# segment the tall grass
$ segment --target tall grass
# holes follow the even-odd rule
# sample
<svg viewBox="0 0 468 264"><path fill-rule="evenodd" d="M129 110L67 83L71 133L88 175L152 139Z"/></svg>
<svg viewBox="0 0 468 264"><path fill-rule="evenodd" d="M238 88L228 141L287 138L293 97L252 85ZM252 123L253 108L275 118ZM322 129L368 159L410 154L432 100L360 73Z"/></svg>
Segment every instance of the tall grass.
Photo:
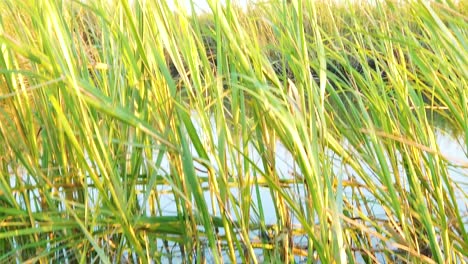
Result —
<svg viewBox="0 0 468 264"><path fill-rule="evenodd" d="M418 1L341 3L296 0L259 3L244 10L229 2L225 8L214 0L208 1L212 14L190 15L180 7L173 12L165 1L4 1L0 2L0 75L0 262L148 262L152 261L217 262L381 262L462 263L468 251L466 184L453 179L451 170L465 178L468 166L442 154L436 139L434 116L441 116L462 139L465 158L468 154L467 16L461 4Z"/></svg>

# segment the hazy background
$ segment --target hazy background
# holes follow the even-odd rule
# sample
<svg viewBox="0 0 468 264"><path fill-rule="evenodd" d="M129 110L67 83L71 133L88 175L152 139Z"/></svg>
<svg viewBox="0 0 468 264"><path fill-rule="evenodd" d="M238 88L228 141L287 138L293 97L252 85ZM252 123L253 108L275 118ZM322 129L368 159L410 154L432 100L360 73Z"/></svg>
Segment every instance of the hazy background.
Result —
<svg viewBox="0 0 468 264"><path fill-rule="evenodd" d="M197 13L208 12L210 11L209 5L207 0L193 0L194 4L197 9ZM175 2L178 2L180 6L185 6L187 11L187 12L191 13L190 6L190 0L168 0L168 2L169 6L173 9L175 9ZM231 3L245 7L247 3L255 2L255 0L231 0ZM219 0L224 6L226 2L225 0L224 0ZM212 0L215 1L217 0Z"/></svg>

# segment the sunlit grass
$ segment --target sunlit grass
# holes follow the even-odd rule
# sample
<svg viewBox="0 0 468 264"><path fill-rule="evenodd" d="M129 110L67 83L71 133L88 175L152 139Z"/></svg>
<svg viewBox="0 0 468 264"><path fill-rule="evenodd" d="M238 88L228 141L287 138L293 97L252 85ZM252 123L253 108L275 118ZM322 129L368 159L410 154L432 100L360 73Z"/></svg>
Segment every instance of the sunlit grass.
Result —
<svg viewBox="0 0 468 264"><path fill-rule="evenodd" d="M318 262L322 263L347 262L462 263L468 251L467 219L467 183L453 179L454 170L460 178L466 178L468 165L443 154L437 142L436 121L441 119L462 143L463 156L468 158L467 17L461 4L427 2L342 4L312 1L269 1L244 10L229 4L225 8L215 1L209 1L212 13L193 17L181 10L172 11L164 1L36 1L3 1L0 5L0 166L0 262L142 262L168 260L192 262Z"/></svg>

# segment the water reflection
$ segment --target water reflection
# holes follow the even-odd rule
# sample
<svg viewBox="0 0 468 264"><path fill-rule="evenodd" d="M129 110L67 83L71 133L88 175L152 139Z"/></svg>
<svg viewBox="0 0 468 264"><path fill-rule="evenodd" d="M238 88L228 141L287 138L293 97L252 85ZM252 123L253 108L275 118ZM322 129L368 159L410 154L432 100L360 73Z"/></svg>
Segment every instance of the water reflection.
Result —
<svg viewBox="0 0 468 264"><path fill-rule="evenodd" d="M468 209L466 203L466 193L468 193L468 157L465 153L464 148L464 143L461 137L447 132L439 126L436 133L437 143L441 151L442 156L447 158L450 163L449 177L460 187L457 192L457 199L460 211L463 212L465 221L468 220L467 215ZM276 213L276 208L272 194L269 188L263 187L259 188L257 192L252 185L250 192L252 199L252 205L250 213L252 223L264 223L267 228L262 227L252 228L251 237L251 241L262 241L264 238L264 232L270 232L269 237L275 237L271 230L277 224L278 220ZM294 180L294 175L299 175L298 166L290 152L278 141L276 147L275 168L277 173L281 178ZM373 193L366 189L361 189L361 195L369 198L365 201L361 201L360 208L366 205L373 204L372 208L370 208L372 216L384 223L387 219L385 211L381 204L377 202L374 203L370 200L375 199ZM353 169L348 166L339 158L334 158L334 175L342 174L344 180L350 179L365 186L365 183L356 178ZM174 205L173 197L168 188L168 193L160 197L161 204L164 209L164 214L177 214ZM288 187L288 192L292 197L296 197L298 201L306 201L305 186L301 183L297 183ZM219 205L209 191L205 191L204 196L208 204L208 208L211 208L214 216L221 217ZM255 161L261 169L263 166L261 156L254 146L249 146L250 158ZM293 236L294 243L300 251L301 248L307 251L307 239L302 235ZM354 201L356 189L353 187L344 187L344 194L348 200ZM240 209L233 206L229 212L233 221L238 221L237 215L241 212L233 212ZM230 189L231 196L241 198L240 192L238 188L234 187ZM292 225L300 229L301 224L296 218L292 218ZM380 240L374 239L374 245L376 250L383 245ZM263 211L263 216L258 213L258 201L260 201ZM372 169L368 167L366 172L370 175L376 174ZM404 169L401 164L398 168L400 174L404 174ZM212 134L216 142L216 130L213 126ZM299 256L297 256L297 262L308 261ZM410 192L408 184L406 181L405 188ZM221 227L219 235L225 235ZM258 250L258 256L262 256L262 250ZM392 244L390 241L387 246L392 249ZM231 158L228 152L227 161ZM384 257L382 256L381 262L385 261ZM378 181L377 175L374 180ZM213 119L212 124L216 124ZM332 151L329 156L333 156ZM205 254L209 255L208 250ZM198 134L202 134L201 130ZM165 170L169 170L168 166ZM344 145L348 143L343 142ZM468 222L464 225L467 226Z"/></svg>
<svg viewBox="0 0 468 264"><path fill-rule="evenodd" d="M466 195L468 191L468 157L463 139L459 134L447 131L446 123L441 123L436 132L437 142L442 153L451 163L449 174L453 182L458 185L457 200L465 222L465 227L468 226ZM250 209L252 228L250 235L251 241L261 242L265 240L274 240L277 234L275 228L278 221L274 199L269 188L263 187L256 189L252 186L250 190L252 205ZM277 141L276 146L275 169L277 174L284 179L294 180L296 175L299 175L298 166L292 155L281 143ZM165 216L177 216L178 214L175 204L173 191L168 184L158 184L155 188L157 194L158 214ZM40 211L38 199L41 195L36 187L37 183L35 178L28 176L27 171L12 171L9 183L12 188L20 188L18 182L20 178L23 184L30 186L29 198L33 212ZM150 210L150 204L154 204L153 198L147 196L146 183L137 186L137 197L138 205L148 217L155 213ZM333 158L335 176L341 174L344 180L350 180L364 184L354 176L355 172L339 158ZM217 201L209 191L204 191L204 197L208 207L215 217L221 217L221 209ZM302 183L297 183L287 187L287 192L298 201L306 200L305 188ZM89 206L93 208L98 206L100 198L97 189L93 188L93 181L88 177L87 182L90 187L87 191ZM307 238L301 233L292 238L298 252L302 249L307 253ZM371 209L372 216L384 220L386 216L384 208L376 201ZM258 167L263 167L261 156L255 147L251 145L247 148L251 159L256 162ZM167 246L172 252L165 261L175 261L182 255L175 242ZM156 174L167 175L170 170L169 159L163 159ZM235 205L231 205L229 213L232 221L239 221L240 209ZM352 200L356 188L344 186L344 194L348 200ZM369 199L361 202L361 206L373 199L373 195L368 189L362 189L362 194ZM57 200L65 200L65 189L51 190L59 195ZM241 197L239 189L234 185L229 191L233 197ZM300 229L301 224L297 219L293 217L291 225ZM212 135L217 142L216 127L212 126ZM26 201L19 197L17 202L25 207ZM218 235L222 236L226 233L222 228L218 228ZM261 259L263 251L259 248L256 252ZM296 260L306 262L307 260L298 255ZM373 175L374 171L368 167L368 175ZM205 254L208 259L211 253L206 248ZM200 177L208 177L206 173L200 172ZM226 153L228 162L232 158L229 153ZM154 160L147 160L147 164L154 164ZM195 123L200 124L196 117L192 117ZM220 169L212 162L216 172ZM204 134L198 124L199 134ZM263 209L261 214L259 210L259 202ZM375 240L375 247L382 244ZM158 244L163 245L165 241L159 240ZM60 207L65 211L65 204ZM400 166L398 170L405 171ZM229 261L228 257L224 256L226 261ZM204 183L207 188L208 180ZM343 145L348 144L344 140ZM211 124L215 124L214 119ZM334 155L330 151L330 156ZM262 227L259 223L263 223Z"/></svg>

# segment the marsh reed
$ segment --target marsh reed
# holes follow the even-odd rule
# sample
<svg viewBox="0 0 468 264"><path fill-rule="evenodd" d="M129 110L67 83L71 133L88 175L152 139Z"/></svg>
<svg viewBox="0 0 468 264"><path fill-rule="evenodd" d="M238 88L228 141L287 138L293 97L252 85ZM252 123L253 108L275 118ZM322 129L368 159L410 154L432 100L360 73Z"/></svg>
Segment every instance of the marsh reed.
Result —
<svg viewBox="0 0 468 264"><path fill-rule="evenodd" d="M187 262L271 262L370 263L381 262L426 263L464 263L468 251L467 216L467 182L453 179L453 171L466 180L468 165L442 154L433 116L441 117L462 142L462 157L468 157L467 13L462 3L431 1L387 1L348 3L321 1L270 1L241 8L230 2L225 8L215 0L209 0L211 14L190 15L182 8L171 10L165 1L27 1L3 0L0 4L0 263L20 262L109 263Z"/></svg>

